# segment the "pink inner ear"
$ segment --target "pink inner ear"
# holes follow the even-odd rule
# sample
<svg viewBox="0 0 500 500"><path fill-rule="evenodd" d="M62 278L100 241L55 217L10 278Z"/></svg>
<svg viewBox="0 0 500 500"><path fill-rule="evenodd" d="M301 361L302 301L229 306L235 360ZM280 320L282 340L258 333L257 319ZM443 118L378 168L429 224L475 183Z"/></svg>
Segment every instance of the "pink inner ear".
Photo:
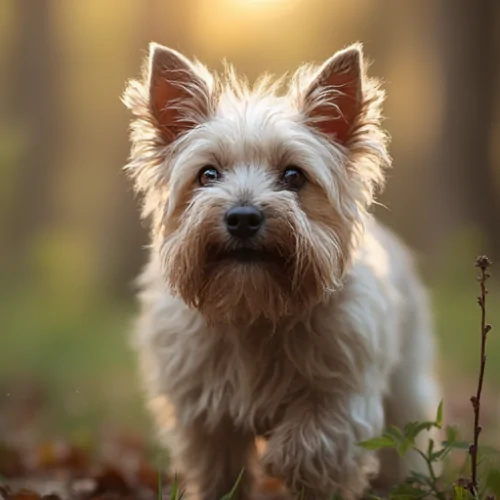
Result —
<svg viewBox="0 0 500 500"><path fill-rule="evenodd" d="M177 107L184 93L183 89L169 80L168 72L166 72L162 78L158 78L151 90L151 100L158 123L161 129L169 140L174 140L187 124L179 121L182 117Z"/></svg>
<svg viewBox="0 0 500 500"><path fill-rule="evenodd" d="M348 140L352 127L355 122L360 110L360 83L358 75L346 74L336 74L330 75L323 85L334 88L339 93L335 93L332 98L334 105L338 106L338 111L330 105L321 105L315 108L314 113L317 117L324 118L317 122L315 126L323 133L333 137L339 142L345 144Z"/></svg>

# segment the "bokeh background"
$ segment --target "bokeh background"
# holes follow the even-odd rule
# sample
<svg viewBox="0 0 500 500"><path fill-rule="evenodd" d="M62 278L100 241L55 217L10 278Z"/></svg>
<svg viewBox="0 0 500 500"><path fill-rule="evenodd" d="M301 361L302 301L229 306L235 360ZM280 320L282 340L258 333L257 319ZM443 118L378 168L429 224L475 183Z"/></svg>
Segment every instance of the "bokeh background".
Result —
<svg viewBox="0 0 500 500"><path fill-rule="evenodd" d="M281 74L308 60L320 62L348 43L361 40L372 63L371 73L384 79L388 95L386 112L395 166L376 212L414 248L431 293L439 341L447 420L468 429L471 419L470 402L479 356L479 312L473 259L480 253L500 258L500 1L491 0L0 0L0 439L27 440L56 435L98 435L121 428L147 435L150 427L142 405L135 363L128 345L135 306L132 281L145 259L146 230L139 222L137 203L121 170L128 156L128 113L119 100L126 79L137 75L149 42L153 40L198 58L214 69L224 57L252 79L264 71ZM500 441L496 424L500 416L500 267L493 269L488 316L494 327L489 339L484 418L485 434L493 441Z"/></svg>

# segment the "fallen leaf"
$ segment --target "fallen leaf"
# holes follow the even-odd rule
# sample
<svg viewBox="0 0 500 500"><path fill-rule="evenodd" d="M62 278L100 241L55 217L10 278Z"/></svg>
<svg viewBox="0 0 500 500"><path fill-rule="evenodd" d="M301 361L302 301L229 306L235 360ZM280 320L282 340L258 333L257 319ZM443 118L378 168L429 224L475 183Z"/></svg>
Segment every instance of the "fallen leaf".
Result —
<svg viewBox="0 0 500 500"><path fill-rule="evenodd" d="M26 489L22 489L15 493L8 496L8 500L41 500L41 496L35 492Z"/></svg>
<svg viewBox="0 0 500 500"><path fill-rule="evenodd" d="M19 477L24 473L25 469L23 462L19 453L18 453L6 445L0 444L0 475L1 475L7 478L15 477Z"/></svg>
<svg viewBox="0 0 500 500"><path fill-rule="evenodd" d="M94 494L98 495L110 492L127 494L130 489L122 474L114 467L110 465L103 465L99 467L99 472L92 477L96 482L96 490Z"/></svg>

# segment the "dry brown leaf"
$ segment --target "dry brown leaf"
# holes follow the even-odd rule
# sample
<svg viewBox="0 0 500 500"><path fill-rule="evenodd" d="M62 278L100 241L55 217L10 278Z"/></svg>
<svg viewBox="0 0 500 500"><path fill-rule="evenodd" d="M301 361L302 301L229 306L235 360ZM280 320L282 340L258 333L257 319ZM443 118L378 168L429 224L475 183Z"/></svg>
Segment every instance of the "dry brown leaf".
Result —
<svg viewBox="0 0 500 500"><path fill-rule="evenodd" d="M19 477L24 473L25 469L23 462L19 453L9 447L5 445L0 444L0 475L1 475L7 478L15 477Z"/></svg>
<svg viewBox="0 0 500 500"><path fill-rule="evenodd" d="M25 489L21 489L16 493L7 496L8 500L41 500L41 496L37 493L30 490Z"/></svg>
<svg viewBox="0 0 500 500"><path fill-rule="evenodd" d="M51 469L62 468L82 472L88 469L90 460L86 453L79 449L63 441L46 442L38 447L35 456L35 468L45 469Z"/></svg>
<svg viewBox="0 0 500 500"><path fill-rule="evenodd" d="M96 490L94 494L102 494L110 492L125 494L129 492L130 488L120 471L116 468L107 464L99 467L98 472L93 477L96 482Z"/></svg>

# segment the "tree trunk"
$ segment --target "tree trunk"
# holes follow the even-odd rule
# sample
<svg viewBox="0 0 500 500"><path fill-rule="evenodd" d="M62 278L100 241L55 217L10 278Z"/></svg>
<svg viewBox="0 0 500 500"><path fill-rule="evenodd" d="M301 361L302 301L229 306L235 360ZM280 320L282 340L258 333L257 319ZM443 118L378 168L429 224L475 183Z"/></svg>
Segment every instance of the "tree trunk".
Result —
<svg viewBox="0 0 500 500"><path fill-rule="evenodd" d="M23 150L17 168L19 172L13 187L15 195L9 208L11 218L7 223L7 237L11 253L15 262L23 263L22 256L29 246L40 227L46 223L49 209L50 188L52 177L53 152L56 134L55 129L57 105L53 79L56 55L53 43L50 11L53 4L48 0L14 0L15 24L11 65L10 114L14 123L18 122L23 138Z"/></svg>
<svg viewBox="0 0 500 500"><path fill-rule="evenodd" d="M498 256L500 252L500 197L495 181L491 155L492 123L494 116L495 93L498 87L497 80L498 61L500 54L495 37L495 27L498 14L498 0L484 0L472 2L467 0L444 0L439 3L440 32L439 55L444 72L445 86L445 101L443 130L436 162L435 183L439 212L436 216L447 229L454 229L465 224L472 224L480 229L488 239L489 251ZM439 198L439 191L441 186L451 193L451 197Z"/></svg>
<svg viewBox="0 0 500 500"><path fill-rule="evenodd" d="M119 200L120 208L117 212L117 216L111 222L111 226L108 234L112 239L112 249L105 259L111 261L105 267L111 271L110 281L111 293L124 297L129 296L132 290L131 283L147 259L147 253L144 248L147 242L147 232L144 225L139 223L139 200L133 195L130 183L122 173ZM140 47L132 59L131 72L130 76L138 74L141 62L136 55L140 53L143 57L150 41L155 41L189 53L191 47L189 42L186 38L186 27L189 22L189 15L191 7L188 2L166 3L161 0L149 0L144 2L144 6L141 10L143 16L138 22L134 19L134 26L139 26L136 34L138 43L129 45ZM123 143L123 149L119 149L120 161L116 164L125 164L129 143Z"/></svg>

